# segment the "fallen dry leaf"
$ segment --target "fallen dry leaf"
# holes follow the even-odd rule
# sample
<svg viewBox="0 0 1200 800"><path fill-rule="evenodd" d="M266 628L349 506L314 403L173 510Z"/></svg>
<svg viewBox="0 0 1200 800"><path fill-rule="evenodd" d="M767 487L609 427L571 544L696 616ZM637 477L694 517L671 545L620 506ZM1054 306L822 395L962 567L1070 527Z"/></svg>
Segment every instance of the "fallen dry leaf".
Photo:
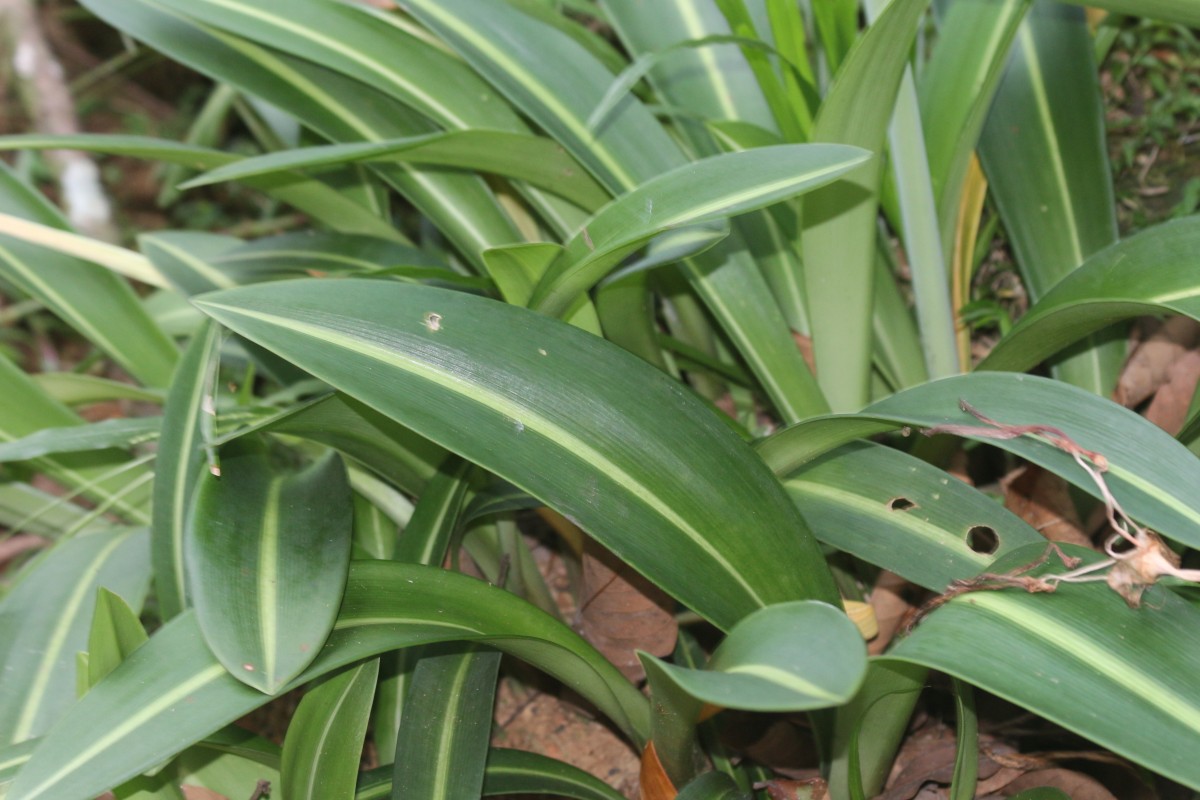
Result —
<svg viewBox="0 0 1200 800"><path fill-rule="evenodd" d="M676 789L658 758L654 744L649 742L642 754L640 771L639 775L642 800L674 800L678 793Z"/></svg>
<svg viewBox="0 0 1200 800"><path fill-rule="evenodd" d="M1153 395L1167 379L1169 367L1187 351L1200 342L1200 324L1188 317L1177 316L1168 318L1133 350L1122 371L1113 398L1119 403L1130 408L1137 406Z"/></svg>
<svg viewBox="0 0 1200 800"><path fill-rule="evenodd" d="M877 636L868 643L868 655L878 655L884 652L901 627L905 618L917 608L910 598L916 590L914 585L897 575L886 570L881 572L870 594L869 601L874 610L879 632Z"/></svg>
<svg viewBox="0 0 1200 800"><path fill-rule="evenodd" d="M1166 379L1157 389L1143 416L1170 434L1175 435L1182 429L1200 375L1200 352L1189 350L1184 353L1168 367Z"/></svg>
<svg viewBox="0 0 1200 800"><path fill-rule="evenodd" d="M1004 506L1041 533L1050 541L1070 543L1091 547L1091 540L1083 531L1078 513L1071 498L1068 483L1059 476L1036 465L1031 464L1017 469L1001 480L1004 496Z"/></svg>
<svg viewBox="0 0 1200 800"><path fill-rule="evenodd" d="M589 539L584 546L580 627L582 635L621 670L626 677L635 682L644 679L645 673L634 651L642 650L656 656L668 656L674 649L679 627L671 610L675 604L670 596L615 557L601 546Z"/></svg>

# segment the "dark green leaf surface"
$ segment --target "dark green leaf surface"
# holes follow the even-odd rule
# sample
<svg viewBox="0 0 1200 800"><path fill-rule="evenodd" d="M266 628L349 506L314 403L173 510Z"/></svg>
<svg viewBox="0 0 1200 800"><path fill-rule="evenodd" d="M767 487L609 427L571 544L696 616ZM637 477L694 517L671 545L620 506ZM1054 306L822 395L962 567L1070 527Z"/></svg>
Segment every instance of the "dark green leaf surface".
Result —
<svg viewBox="0 0 1200 800"><path fill-rule="evenodd" d="M289 723L283 749L279 793L290 800L334 800L353 797L366 733L379 663L377 658L345 669L329 677L307 692Z"/></svg>
<svg viewBox="0 0 1200 800"><path fill-rule="evenodd" d="M49 551L24 569L13 586L0 603L0 673L6 677L0 683L0 744L14 744L45 733L75 700L75 652L86 649L98 588L104 585L139 607L149 582L148 538L144 529L130 529L78 535Z"/></svg>
<svg viewBox="0 0 1200 800"><path fill-rule="evenodd" d="M497 678L501 655L499 651L471 646L460 646L449 650L427 649L414 669L397 740L393 773L392 798L420 797L432 800L451 800L479 796L484 782L485 765L490 739Z"/></svg>
<svg viewBox="0 0 1200 800"><path fill-rule="evenodd" d="M787 490L820 541L896 573L913 582L936 591L942 591L951 581L976 575L999 556L1023 545L1045 541L1042 535L991 498L941 470L903 452L868 442L856 442L841 446L805 466L785 480Z"/></svg>
<svg viewBox="0 0 1200 800"><path fill-rule="evenodd" d="M1194 487L1200 484L1200 463L1191 452L1156 426L1123 407L1085 391L1049 379L1010 373L978 373L936 381L898 393L865 409L861 414L820 418L788 428L760 445L759 452L770 465L786 475L816 455L846 441L887 430L905 427L922 428L948 423L987 427L957 406L963 399L989 417L1009 425L1050 425L1062 430L1083 448L1103 454L1110 464L1105 481L1129 514L1173 540L1200 547L1200 507ZM1088 493L1100 496L1094 482L1067 454L1043 440L1028 436L1005 440L969 435L973 439L1005 449L1055 472ZM817 447L807 440L813 432Z"/></svg>
<svg viewBox="0 0 1200 800"><path fill-rule="evenodd" d="M65 719L51 732L11 789L8 800L42 800L91 797L161 761L163 752L177 752L269 701L268 697L231 676L209 652L193 613L187 611L165 626L72 708ZM430 567L370 561L353 563L338 624L317 661L296 681L297 685L350 663L398 648L447 641L478 641L489 643L536 666L580 692L639 744L649 727L646 699L607 660L565 625L509 593L472 578Z"/></svg>
<svg viewBox="0 0 1200 800"><path fill-rule="evenodd" d="M329 453L301 472L275 463L264 442L256 437L245 437L222 449L220 474L201 474L185 539L187 582L205 638L220 662L241 681L271 695L312 663L333 626L344 588L352 540L352 498L344 464L335 453Z"/></svg>
<svg viewBox="0 0 1200 800"><path fill-rule="evenodd" d="M1195 689L1194 666L1200 658L1200 610L1161 587L1149 590L1140 609L1132 609L1103 583L1061 585L1050 595L1005 590L967 593L932 613L890 651L888 658L916 663L951 674L1024 707L1150 769L1195 789L1200 787L1200 764L1194 756L1200 747L1200 700ZM992 571L1003 572L1033 560L1045 550L1044 546L1031 546L993 565ZM1032 574L1062 573L1066 569L1055 559ZM1072 546L1069 553L1094 561L1096 553Z"/></svg>
<svg viewBox="0 0 1200 800"><path fill-rule="evenodd" d="M831 579L801 518L760 460L708 408L659 371L613 345L537 313L472 296L424 287L345 280L279 283L206 296L198 305L219 321L426 436L507 479L568 516L673 595L724 628L762 605L814 596L835 599ZM784 570L776 554L792 553Z"/></svg>
<svg viewBox="0 0 1200 800"><path fill-rule="evenodd" d="M860 633L843 611L815 600L772 605L741 620L715 650L705 670L695 670L656 660L661 672L689 694L712 705L747 710L777 712L826 708L848 701L857 690L867 669L866 652ZM645 663L653 657L639 654Z"/></svg>

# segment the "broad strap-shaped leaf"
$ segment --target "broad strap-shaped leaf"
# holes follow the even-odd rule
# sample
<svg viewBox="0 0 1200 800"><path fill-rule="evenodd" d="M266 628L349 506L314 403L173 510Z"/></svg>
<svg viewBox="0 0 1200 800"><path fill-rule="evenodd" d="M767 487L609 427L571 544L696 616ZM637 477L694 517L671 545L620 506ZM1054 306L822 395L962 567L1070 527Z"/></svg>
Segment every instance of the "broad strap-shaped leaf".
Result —
<svg viewBox="0 0 1200 800"><path fill-rule="evenodd" d="M210 653L193 612L178 615L83 698L45 739L10 790L8 800L41 800L93 796L145 770L267 702L271 698L235 679ZM639 745L648 731L648 708L644 697L599 653L565 625L509 593L472 578L436 568L370 560L353 564L338 624L317 661L293 685L298 685L345 665L398 648L447 641L481 641L527 661L579 691Z"/></svg>
<svg viewBox="0 0 1200 800"><path fill-rule="evenodd" d="M871 315L874 280L876 215L882 161L876 157L839 182L805 198L803 242L805 283L812 327L814 356L821 386L835 411L857 410L867 402L871 359ZM891 3L848 53L819 112L813 132L813 141L848 143L876 153L881 152L918 21L929 0L897 0Z"/></svg>
<svg viewBox="0 0 1200 800"><path fill-rule="evenodd" d="M676 169L646 181L604 208L568 243L566 251L556 260L535 290L530 306L558 316L579 293L586 291L624 259L655 236L672 229L696 225L764 207L831 182L865 161L868 155L857 148L834 145L781 145L718 155Z"/></svg>
<svg viewBox="0 0 1200 800"><path fill-rule="evenodd" d="M1195 689L1194 666L1200 656L1200 610L1163 587L1151 588L1140 608L1132 609L1103 583L1061 584L1053 594L1035 594L1006 590L967 593L933 612L887 656L941 670L1022 706L1152 770L1195 789L1200 788L1200 764L1194 756L1200 746L1200 706ZM1044 552L1044 546L1030 546L992 566L991 571L1003 572L1029 562ZM1061 573L1066 569L1055 559L1031 574ZM1071 546L1069 554L1095 560L1095 552Z"/></svg>
<svg viewBox="0 0 1200 800"><path fill-rule="evenodd" d="M1089 257L1117 240L1117 225L1099 79L1094 61L1094 48L1083 10L1048 0L1036 0L1017 32L1010 60L999 86L979 142L979 154L1031 301L1035 301ZM1055 361L1055 375L1061 379L1104 396L1110 395L1125 354L1125 337L1119 334L1106 340L1097 338Z"/></svg>
<svg viewBox="0 0 1200 800"><path fill-rule="evenodd" d="M741 440L702 403L661 372L615 346L538 313L477 297L425 287L380 285L375 282L310 280L249 287L206 296L196 304L221 322L407 426L514 483L570 518L664 589L723 628L763 605L808 597L836 599L829 573L805 525L773 476ZM778 561L779 552L794 554L785 569Z"/></svg>
<svg viewBox="0 0 1200 800"><path fill-rule="evenodd" d="M811 710L836 706L849 700L857 690L867 670L866 652L861 635L843 611L818 601L800 601L769 606L741 620L715 650L705 670L683 668L640 652L642 662L699 700L719 707L772 712Z"/></svg>
<svg viewBox="0 0 1200 800"><path fill-rule="evenodd" d="M163 618L170 618L188 606L183 546L187 515L191 507L193 494L206 459L204 433L205 426L212 423L204 416L215 414L215 408L204 409L205 400L212 402L216 389L214 384L221 338L221 328L208 321L197 331L178 367L165 403L161 437L158 444L152 513L152 549L157 596Z"/></svg>
<svg viewBox="0 0 1200 800"><path fill-rule="evenodd" d="M1042 535L990 497L914 456L875 443L858 441L841 446L799 469L785 481L785 487L820 541L938 592L954 580L970 577L982 571L999 556L1024 545L1046 541Z"/></svg>
<svg viewBox="0 0 1200 800"><path fill-rule="evenodd" d="M193 503L185 543L188 584L206 640L221 663L242 682L272 695L312 663L332 628L345 585L352 535L352 498L345 468L338 454L328 453L300 472L272 461L287 456L269 451L267 442L256 435L241 438L221 450L220 474L203 473Z"/></svg>
<svg viewBox="0 0 1200 800"><path fill-rule="evenodd" d="M1196 254L1200 248L1200 217L1193 216L1160 224L1098 252L1044 295L984 359L978 369L1024 371L1081 339L1116 322L1150 314L1172 312L1200 319L1200 277L1196 270Z"/></svg>
<svg viewBox="0 0 1200 800"><path fill-rule="evenodd" d="M0 463L29 460L50 454L78 452L111 448L126 448L155 439L161 426L161 419L152 417L114 418L91 424L45 428L16 440L0 443Z"/></svg>
<svg viewBox="0 0 1200 800"><path fill-rule="evenodd" d="M77 535L44 554L24 569L0 604L0 673L6 677L0 683L0 743L11 744L44 734L75 700L75 652L86 649L98 587L104 586L128 599L132 605L139 608L149 583L149 559L148 538L145 529L115 529L110 531Z"/></svg>
<svg viewBox="0 0 1200 800"><path fill-rule="evenodd" d="M141 382L154 387L167 386L179 354L174 345L143 309L129 284L104 268L55 252L49 248L0 235L0 276L42 302L95 346L104 351ZM67 224L58 211L38 193L20 181L7 165L0 165L0 213L11 215L60 230L67 230ZM112 324L113 319L123 320L121 325Z"/></svg>
<svg viewBox="0 0 1200 800"><path fill-rule="evenodd" d="M299 800L318 800L353 797L379 664L378 658L339 671L307 691L289 724L283 747L280 795Z"/></svg>
<svg viewBox="0 0 1200 800"><path fill-rule="evenodd" d="M416 797L444 800L479 796L484 782L486 758L489 746L497 676L501 655L499 651L469 645L447 650L427 649L414 670L397 741L393 773L392 797Z"/></svg>
<svg viewBox="0 0 1200 800"><path fill-rule="evenodd" d="M1200 462L1184 446L1144 418L1112 402L1063 383L1044 378L1010 373L976 373L936 381L898 393L865 409L861 414L819 418L783 430L759 446L759 453L774 468L787 475L818 454L846 441L897 428L925 428L947 423L986 428L982 423L957 406L962 399L996 421L1012 425L1049 425L1060 429L1081 447L1105 455L1109 465L1105 478L1110 489L1130 515L1175 541L1200 547L1200 508L1194 487L1200 484ZM1029 436L1003 440L967 433L967 437L999 447L1044 467L1097 497L1101 494L1092 480L1068 454L1041 439ZM812 433L818 442L808 442Z"/></svg>

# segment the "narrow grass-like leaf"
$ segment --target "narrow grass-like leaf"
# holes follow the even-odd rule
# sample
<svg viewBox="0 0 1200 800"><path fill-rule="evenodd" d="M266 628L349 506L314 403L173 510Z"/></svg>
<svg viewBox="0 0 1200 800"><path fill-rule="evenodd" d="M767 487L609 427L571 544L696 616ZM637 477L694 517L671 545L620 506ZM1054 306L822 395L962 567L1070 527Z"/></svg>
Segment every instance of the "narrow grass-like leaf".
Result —
<svg viewBox="0 0 1200 800"><path fill-rule="evenodd" d="M34 382L55 400L69 406L76 406L109 400L128 399L146 403L159 404L163 402L165 393L160 390L146 389L121 381L71 372L43 372L30 376Z"/></svg>
<svg viewBox="0 0 1200 800"><path fill-rule="evenodd" d="M311 664L333 626L344 587L352 534L352 499L344 464L331 452L300 472L272 463L272 455L259 437L245 437L222 449L220 474L203 474L197 487L185 542L188 584L206 640L225 668L248 685L271 695Z"/></svg>
<svg viewBox="0 0 1200 800"><path fill-rule="evenodd" d="M0 238L0 275L42 302L93 344L107 353L132 375L149 386L164 387L169 382L178 354L173 344L144 311L131 287L121 278L98 266L55 253L45 248L5 236ZM67 226L58 211L36 192L19 181L6 165L0 165L0 212L66 231ZM123 320L121 325L110 324L113 319Z"/></svg>
<svg viewBox="0 0 1200 800"><path fill-rule="evenodd" d="M203 436L204 416L215 413L215 409L204 409L205 399L213 400L215 388L212 384L221 335L219 326L207 321L194 337L178 367L164 407L163 426L157 452L152 527L152 549L157 596L163 618L170 618L188 606L183 551L183 537L195 487L206 458Z"/></svg>
<svg viewBox="0 0 1200 800"><path fill-rule="evenodd" d="M1200 319L1200 280L1195 271L1195 255L1200 245L1200 217L1190 217L1161 224L1099 251L1042 297L979 365L980 370L1026 370L1081 339L1116 322L1150 314L1173 312Z"/></svg>
<svg viewBox="0 0 1200 800"><path fill-rule="evenodd" d="M164 753L177 752L271 699L228 674L207 648L193 612L186 612L170 622L70 710L66 718L50 733L11 789L8 800L46 800L67 797L90 797L160 762ZM584 695L639 745L649 726L646 700L608 661L565 625L509 593L472 578L436 568L370 560L353 564L339 621L317 662L295 681L297 685L348 664L397 648L446 641L479 641L493 645L544 670Z"/></svg>
<svg viewBox="0 0 1200 800"><path fill-rule="evenodd" d="M307 691L288 726L288 731L284 741L279 792L290 800L339 800L353 798L379 663L378 658L341 670Z"/></svg>
<svg viewBox="0 0 1200 800"><path fill-rule="evenodd" d="M776 712L826 708L846 702L856 693L868 666L861 635L843 611L816 601L802 601L772 605L741 620L717 648L704 670L693 670L658 660L661 672L694 697L717 707ZM645 654L638 654L644 662L653 658Z"/></svg>
<svg viewBox="0 0 1200 800"><path fill-rule="evenodd" d="M655 236L669 230L724 218L766 206L831 182L865 161L867 155L855 148L834 146L783 145L718 155L680 168L650 180L606 206L567 244L567 249L542 280L531 299L530 306L557 316L577 295L591 287L623 259Z"/></svg>
<svg viewBox="0 0 1200 800"><path fill-rule="evenodd" d="M781 431L759 447L759 453L773 467L787 475L818 453L853 439L896 428L924 428L947 423L982 427L986 433L966 436L1007 450L1048 469L1095 496L1101 496L1094 482L1069 455L1040 438L1028 436L1004 440L987 437L987 427L957 406L962 399L1001 424L1056 426L1081 447L1104 455L1110 464L1105 476L1108 486L1129 514L1168 537L1193 547L1200 546L1200 508L1193 488L1200 483L1200 463L1190 451L1156 426L1123 407L1072 386L1045 378L1009 373L976 373L936 381L896 394L865 409L861 414L819 418ZM811 432L819 441L819 447L807 441Z"/></svg>
<svg viewBox="0 0 1200 800"><path fill-rule="evenodd" d="M145 417L141 418L116 418L86 425L75 425L62 428L46 428L16 440L0 443L0 462L11 462L28 460L51 454L99 450L116 447L124 449L156 438L162 422L160 418Z"/></svg>
<svg viewBox="0 0 1200 800"><path fill-rule="evenodd" d="M579 164L551 140L530 135L502 131L464 130L380 142L330 145L283 151L241 160L208 172L183 186L189 188L290 170L319 168L363 161L382 161L391 160L440 165L495 174L529 183L551 191L589 211L594 211L608 201L609 195Z"/></svg>
<svg viewBox="0 0 1200 800"><path fill-rule="evenodd" d="M359 399L517 485L566 514L666 590L724 628L764 604L808 597L836 599L828 572L800 518L773 477L743 443L698 400L686 394L669 377L615 346L540 314L477 297L419 286L381 286L374 282L343 280L280 283L209 295L196 303L208 314ZM796 554L786 570L777 567L779 551Z"/></svg>
<svg viewBox="0 0 1200 800"><path fill-rule="evenodd" d="M1083 10L1047 0L1037 0L1018 30L1011 57L979 141L979 154L1031 300L1035 302L1093 253L1117 241L1117 225L1101 95L1092 42ZM1056 376L1103 396L1110 395L1125 354L1125 337L1118 333L1103 342L1098 338L1055 360Z"/></svg>
<svg viewBox="0 0 1200 800"><path fill-rule="evenodd" d="M1195 789L1200 787L1200 766L1194 756L1200 746L1200 706L1194 690L1194 665L1200 657L1200 610L1162 587L1150 589L1140 609L1132 609L1103 583L1061 584L1053 594L1030 594L1020 591L969 592L933 612L890 652L888 657L941 670L1022 706L1152 770ZM1043 554L1044 546L1030 546L992 566L991 571L1004 573ZM1065 572L1065 567L1053 559L1031 575ZM1095 560L1095 552L1071 546L1069 554Z"/></svg>
<svg viewBox="0 0 1200 800"><path fill-rule="evenodd" d="M877 198L882 162L877 157L837 183L805 197L803 242L805 283L813 334L813 350L819 382L835 411L851 411L860 409L868 399L871 351L871 315L874 273ZM876 153L882 152L888 125L919 18L929 0L897 0L891 3L849 52L817 116L812 141L851 144Z"/></svg>
<svg viewBox="0 0 1200 800"><path fill-rule="evenodd" d="M415 667L396 746L392 793L393 798L414 797L444 800L479 796L484 782L485 764L490 738L497 676L501 655L499 651L471 646L441 651L427 649Z"/></svg>
<svg viewBox="0 0 1200 800"><path fill-rule="evenodd" d="M841 447L808 464L785 481L785 487L820 541L898 574L915 583L940 592L954 580L970 577L984 570L998 556L1028 544L1044 541L1044 537L994 500L938 469L903 452L867 442L855 442Z"/></svg>
<svg viewBox="0 0 1200 800"><path fill-rule="evenodd" d="M0 604L0 671L6 678L0 682L0 743L13 744L44 733L66 710L75 699L75 653L86 648L98 587L107 586L139 607L149 581L148 543L145 529L119 529L77 536L55 547L25 568Z"/></svg>
<svg viewBox="0 0 1200 800"><path fill-rule="evenodd" d="M0 137L0 149L38 149L63 148L153 160L198 170L211 170L239 160L237 155L169 140L129 135L84 134L57 136L32 134L28 135ZM275 174L245 181L248 185L293 206L336 230L376 236L400 241L404 238L389 222L353 200L346 194L321 182L293 174Z"/></svg>

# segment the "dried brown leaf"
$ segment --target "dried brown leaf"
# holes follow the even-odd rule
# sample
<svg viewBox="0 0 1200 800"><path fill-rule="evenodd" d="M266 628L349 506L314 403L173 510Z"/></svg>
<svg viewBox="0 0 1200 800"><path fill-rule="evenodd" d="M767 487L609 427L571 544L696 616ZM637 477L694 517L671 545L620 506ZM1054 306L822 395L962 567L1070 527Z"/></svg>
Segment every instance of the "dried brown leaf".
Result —
<svg viewBox="0 0 1200 800"><path fill-rule="evenodd" d="M1005 507L1021 518L1051 541L1091 546L1090 538L1083 531L1078 513L1070 496L1068 483L1059 476L1036 465L1028 465L1015 470L1001 480Z"/></svg>
<svg viewBox="0 0 1200 800"><path fill-rule="evenodd" d="M1060 789L1074 800L1116 800L1118 799L1096 780L1085 774L1064 768L1050 768L1029 772L1011 782L1005 789L1006 793L1015 794L1032 788L1047 787Z"/></svg>
<svg viewBox="0 0 1200 800"><path fill-rule="evenodd" d="M1200 352L1189 350L1184 353L1169 366L1165 380L1158 388L1145 412L1145 417L1171 435L1175 435L1182 429L1200 375Z"/></svg>
<svg viewBox="0 0 1200 800"><path fill-rule="evenodd" d="M646 675L634 651L642 650L656 656L666 656L673 651L678 632L677 622L672 611L674 601L666 593L590 539L584 547L580 626L582 635L633 681L643 680Z"/></svg>
<svg viewBox="0 0 1200 800"><path fill-rule="evenodd" d="M1167 379L1169 367L1200 340L1200 324L1190 318L1180 316L1169 318L1134 349L1122 371L1114 395L1116 401L1127 407L1136 407L1153 395Z"/></svg>

